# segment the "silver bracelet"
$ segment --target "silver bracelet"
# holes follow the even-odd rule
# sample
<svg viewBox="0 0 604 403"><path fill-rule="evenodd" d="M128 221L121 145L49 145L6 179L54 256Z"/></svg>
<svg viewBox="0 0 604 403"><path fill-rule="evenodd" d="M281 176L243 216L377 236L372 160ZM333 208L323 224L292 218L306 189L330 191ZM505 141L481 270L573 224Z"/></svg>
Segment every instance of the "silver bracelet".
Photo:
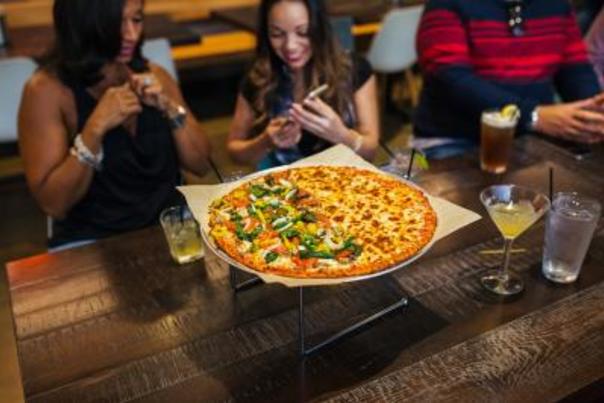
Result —
<svg viewBox="0 0 604 403"><path fill-rule="evenodd" d="M70 154L74 156L82 163L89 166L98 171L102 170L102 161L104 156L102 146L99 152L95 156L90 150L83 142L80 134L75 136L73 148L72 146L70 150Z"/></svg>

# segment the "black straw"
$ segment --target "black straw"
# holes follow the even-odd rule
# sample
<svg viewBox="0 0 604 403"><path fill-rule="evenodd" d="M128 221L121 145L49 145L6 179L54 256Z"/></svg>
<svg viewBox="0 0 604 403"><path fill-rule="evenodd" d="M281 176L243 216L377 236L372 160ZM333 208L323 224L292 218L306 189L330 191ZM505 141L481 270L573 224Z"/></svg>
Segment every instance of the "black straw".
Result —
<svg viewBox="0 0 604 403"><path fill-rule="evenodd" d="M411 172L413 165L416 152L415 148L412 148L411 150L411 154L409 163L407 171L405 178L408 179L411 177Z"/></svg>
<svg viewBox="0 0 604 403"><path fill-rule="evenodd" d="M554 181L553 174L554 174L552 165L549 168L549 194L550 202L553 202L553 193Z"/></svg>

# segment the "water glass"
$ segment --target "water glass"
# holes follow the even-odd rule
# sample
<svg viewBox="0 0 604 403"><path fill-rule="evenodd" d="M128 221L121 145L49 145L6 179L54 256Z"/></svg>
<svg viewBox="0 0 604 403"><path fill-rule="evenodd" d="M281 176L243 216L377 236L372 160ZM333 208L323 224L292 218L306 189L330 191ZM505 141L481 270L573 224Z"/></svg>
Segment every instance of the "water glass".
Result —
<svg viewBox="0 0 604 403"><path fill-rule="evenodd" d="M223 174L222 178L222 182L225 183L235 182L245 177L245 176L249 174L249 172L243 170L237 169L230 171L227 173Z"/></svg>
<svg viewBox="0 0 604 403"><path fill-rule="evenodd" d="M560 192L555 195L551 210L547 215L542 270L545 277L552 281L560 283L570 283L575 281L578 276L601 213L601 206L599 202L593 199L581 196L576 193L570 193Z"/></svg>
<svg viewBox="0 0 604 403"><path fill-rule="evenodd" d="M393 154L388 163L388 164L381 167L382 170L408 179L416 177L428 168L427 165L426 158L420 151L416 151L413 162L413 166L411 167L410 178L406 178L411 160L412 150L409 148L394 148Z"/></svg>
<svg viewBox="0 0 604 403"><path fill-rule="evenodd" d="M203 247L200 230L196 220L186 205L184 206L175 206L164 209L160 215L160 222L170 249L171 256L177 263L181 264L195 261L203 256Z"/></svg>

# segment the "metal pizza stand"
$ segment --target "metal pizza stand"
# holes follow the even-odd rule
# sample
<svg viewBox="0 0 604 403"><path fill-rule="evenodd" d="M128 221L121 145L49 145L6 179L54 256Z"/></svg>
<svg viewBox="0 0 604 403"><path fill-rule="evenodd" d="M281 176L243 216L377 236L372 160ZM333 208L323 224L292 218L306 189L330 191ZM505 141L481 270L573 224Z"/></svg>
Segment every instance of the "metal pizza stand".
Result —
<svg viewBox="0 0 604 403"><path fill-rule="evenodd" d="M196 219L200 222L201 232L208 250L229 265L231 287L235 293L263 283L278 283L298 290L299 331L299 352L302 357L310 355L327 346L395 311L408 305L408 299L403 297L362 320L355 323L314 345L308 346L305 341L304 288L314 286L326 286L365 280L385 275L410 264L426 253L435 242L480 218L478 214L444 200L426 194L437 215L437 228L431 241L413 257L378 272L365 275L326 279L318 278L295 278L259 272L248 267L233 259L218 248L209 235L208 211L211 202L243 183L269 173L288 169L293 167L325 165L336 166L350 166L374 171L384 175L388 175L419 189L416 185L396 176L384 173L358 156L350 149L341 144L291 165L258 172L236 181L219 185L200 185L179 187ZM243 282L238 282L237 270L241 270L256 276Z"/></svg>

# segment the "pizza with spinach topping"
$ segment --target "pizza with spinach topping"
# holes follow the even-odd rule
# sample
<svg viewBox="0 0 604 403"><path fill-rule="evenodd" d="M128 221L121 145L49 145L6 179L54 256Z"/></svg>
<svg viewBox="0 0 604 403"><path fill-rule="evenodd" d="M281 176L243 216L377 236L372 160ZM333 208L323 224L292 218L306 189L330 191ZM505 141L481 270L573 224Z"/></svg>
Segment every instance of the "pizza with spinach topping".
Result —
<svg viewBox="0 0 604 403"><path fill-rule="evenodd" d="M238 262L256 271L296 278L338 278L371 274L404 262L417 254L430 242L436 229L437 217L427 197L418 189L392 177L372 171L350 167L314 166L276 171L243 183L225 195L213 201L210 206L210 235L218 247Z"/></svg>

